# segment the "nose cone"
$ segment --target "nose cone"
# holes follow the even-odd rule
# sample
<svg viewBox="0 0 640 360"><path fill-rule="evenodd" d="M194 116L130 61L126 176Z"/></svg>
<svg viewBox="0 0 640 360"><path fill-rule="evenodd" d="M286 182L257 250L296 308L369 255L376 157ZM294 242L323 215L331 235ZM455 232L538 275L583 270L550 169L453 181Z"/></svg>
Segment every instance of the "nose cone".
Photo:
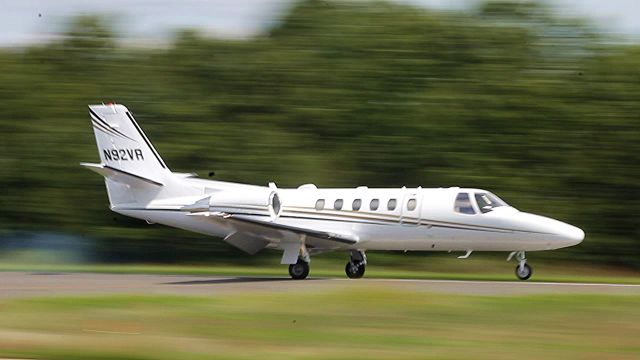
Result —
<svg viewBox="0 0 640 360"><path fill-rule="evenodd" d="M562 225L556 227L554 232L558 237L564 247L573 246L578 244L582 242L585 236L585 234L583 230L579 228L565 223L561 223Z"/></svg>
<svg viewBox="0 0 640 360"><path fill-rule="evenodd" d="M518 213L514 218L518 220L520 227L529 231L539 234L531 237L543 241L546 245L546 249L555 249L573 246L582 242L586 234L579 228L563 222L554 219L532 214L524 213Z"/></svg>

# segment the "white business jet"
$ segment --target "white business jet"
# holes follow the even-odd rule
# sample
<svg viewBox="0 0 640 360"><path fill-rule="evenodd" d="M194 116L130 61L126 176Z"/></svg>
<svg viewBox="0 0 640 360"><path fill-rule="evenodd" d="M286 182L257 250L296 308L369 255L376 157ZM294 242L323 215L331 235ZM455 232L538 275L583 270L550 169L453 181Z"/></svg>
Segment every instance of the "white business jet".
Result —
<svg viewBox="0 0 640 360"><path fill-rule="evenodd" d="M342 249L350 255L345 271L349 278L362 278L367 262L365 250L444 251L464 251L462 258L468 258L472 251L510 251L507 261L515 256L518 262L515 273L519 279L526 280L532 275L532 269L526 262L525 251L551 250L580 244L585 233L577 227L552 219L518 211L487 190L454 187L446 188L406 188L390 189L361 187L342 189L320 189L310 183L294 189L279 189L272 182L267 187L201 179L192 174L171 172L125 106L117 104L89 105L89 111L101 160L99 164L81 163L85 167L104 176L111 210L123 215L217 237L250 254L254 254L265 248L283 250L281 263L289 265L290 276L294 279L305 279L309 273L310 255Z"/></svg>

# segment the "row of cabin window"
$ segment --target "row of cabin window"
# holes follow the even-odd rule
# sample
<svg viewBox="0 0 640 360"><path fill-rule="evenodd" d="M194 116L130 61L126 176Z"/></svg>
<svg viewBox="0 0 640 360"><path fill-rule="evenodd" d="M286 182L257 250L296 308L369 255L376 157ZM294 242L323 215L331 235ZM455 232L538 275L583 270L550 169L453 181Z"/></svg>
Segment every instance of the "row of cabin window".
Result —
<svg viewBox="0 0 640 360"><path fill-rule="evenodd" d="M380 201L377 199L372 199L369 204L369 208L372 212L378 210ZM407 205L407 210L412 211L416 209L417 205L417 200L413 198L408 200ZM387 203L387 209L391 211L395 210L397 206L397 199L389 199ZM352 203L352 210L357 211L361 209L362 203L362 199L355 199ZM323 210L325 206L325 199L318 199L315 205L315 209L319 211ZM333 206L334 210L341 210L344 204L343 199L336 199Z"/></svg>

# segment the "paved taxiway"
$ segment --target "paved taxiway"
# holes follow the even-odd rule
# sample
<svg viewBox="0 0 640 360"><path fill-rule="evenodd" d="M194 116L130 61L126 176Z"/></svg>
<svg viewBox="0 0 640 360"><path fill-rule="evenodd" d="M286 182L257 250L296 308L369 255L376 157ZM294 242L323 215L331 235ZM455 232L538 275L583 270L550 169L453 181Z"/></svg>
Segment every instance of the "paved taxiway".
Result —
<svg viewBox="0 0 640 360"><path fill-rule="evenodd" d="M436 280L371 279L367 278L356 280L333 278L312 278L300 281L274 277L235 277L125 274L62 273L0 272L0 299L42 296L83 295L98 294L162 294L211 295L237 293L300 292L321 292L335 289L374 288L461 294L486 295L557 294L587 293L592 294L627 294L640 295L640 285L573 283L514 282Z"/></svg>

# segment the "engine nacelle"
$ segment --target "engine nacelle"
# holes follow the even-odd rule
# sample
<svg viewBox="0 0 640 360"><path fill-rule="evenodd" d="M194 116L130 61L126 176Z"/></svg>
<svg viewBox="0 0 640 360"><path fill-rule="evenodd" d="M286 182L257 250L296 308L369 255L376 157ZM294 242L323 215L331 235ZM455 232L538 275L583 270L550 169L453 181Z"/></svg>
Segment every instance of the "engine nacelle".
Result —
<svg viewBox="0 0 640 360"><path fill-rule="evenodd" d="M230 190L212 194L209 199L209 209L213 212L225 212L234 214L263 215L269 215L272 219L276 219L279 215L282 209L280 199L275 189L265 188L256 188L254 189Z"/></svg>

